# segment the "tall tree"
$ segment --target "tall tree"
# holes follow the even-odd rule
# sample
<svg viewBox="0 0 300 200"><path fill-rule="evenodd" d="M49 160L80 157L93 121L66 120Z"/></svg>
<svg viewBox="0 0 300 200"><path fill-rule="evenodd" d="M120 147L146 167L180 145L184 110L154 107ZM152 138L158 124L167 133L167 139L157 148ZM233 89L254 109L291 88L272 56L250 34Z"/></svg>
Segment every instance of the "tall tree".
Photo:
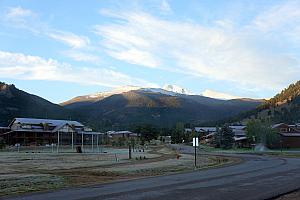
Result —
<svg viewBox="0 0 300 200"><path fill-rule="evenodd" d="M248 139L254 143L258 144L260 143L265 145L269 147L271 147L275 145L279 142L280 138L278 133L274 130L272 129L271 124L270 122L258 120L250 120L247 124L246 130Z"/></svg>
<svg viewBox="0 0 300 200"><path fill-rule="evenodd" d="M184 124L179 122L177 123L172 135L172 142L175 143L183 143L181 142L185 139L184 130L185 132L184 125Z"/></svg>
<svg viewBox="0 0 300 200"><path fill-rule="evenodd" d="M234 134L232 130L229 126L228 124L224 124L226 125L222 126L219 132L221 133L219 134L221 138L221 145L220 143L221 148L228 149L232 148L234 143Z"/></svg>

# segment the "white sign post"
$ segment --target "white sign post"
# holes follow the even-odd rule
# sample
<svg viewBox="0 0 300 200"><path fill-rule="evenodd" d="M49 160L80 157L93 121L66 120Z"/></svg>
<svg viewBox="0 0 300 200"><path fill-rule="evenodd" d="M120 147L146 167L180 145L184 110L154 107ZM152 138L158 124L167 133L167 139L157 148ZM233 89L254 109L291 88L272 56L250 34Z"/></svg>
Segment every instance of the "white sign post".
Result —
<svg viewBox="0 0 300 200"><path fill-rule="evenodd" d="M193 146L197 146L195 147L199 146L198 138L196 137L194 137L193 140Z"/></svg>
<svg viewBox="0 0 300 200"><path fill-rule="evenodd" d="M195 154L195 158L194 161L195 159L194 164L195 170L197 168L196 159L196 154L198 145L199 147L198 137L194 137L193 140L193 146L195 147L195 151L194 156Z"/></svg>

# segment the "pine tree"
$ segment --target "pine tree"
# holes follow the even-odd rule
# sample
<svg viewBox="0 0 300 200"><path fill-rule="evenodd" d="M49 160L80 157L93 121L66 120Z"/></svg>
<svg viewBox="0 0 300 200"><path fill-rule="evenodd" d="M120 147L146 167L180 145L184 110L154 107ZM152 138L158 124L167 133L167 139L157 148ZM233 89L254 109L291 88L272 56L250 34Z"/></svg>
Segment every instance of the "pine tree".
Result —
<svg viewBox="0 0 300 200"><path fill-rule="evenodd" d="M225 125L221 128L219 132L220 132L219 134L221 138L221 145L220 143L221 148L225 149L229 149L233 147L234 141L234 134L231 128L226 124L227 125Z"/></svg>

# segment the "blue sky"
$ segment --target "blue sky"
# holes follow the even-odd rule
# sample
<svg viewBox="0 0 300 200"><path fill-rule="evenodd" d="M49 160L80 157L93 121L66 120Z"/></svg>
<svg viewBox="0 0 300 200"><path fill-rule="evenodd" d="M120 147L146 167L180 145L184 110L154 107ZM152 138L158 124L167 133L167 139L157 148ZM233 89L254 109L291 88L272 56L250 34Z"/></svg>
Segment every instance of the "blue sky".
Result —
<svg viewBox="0 0 300 200"><path fill-rule="evenodd" d="M73 1L69 0L53 1L24 0L20 1L0 0L0 80L9 83L13 83L19 88L57 103L67 100L75 96L110 90L117 87L128 85L147 87L162 87L166 84L173 84L186 88L193 93L222 98L226 94L236 97L269 98L290 84L300 79L299 49L300 45L300 1L253 0L233 1L216 0L200 1L163 0L131 1Z"/></svg>

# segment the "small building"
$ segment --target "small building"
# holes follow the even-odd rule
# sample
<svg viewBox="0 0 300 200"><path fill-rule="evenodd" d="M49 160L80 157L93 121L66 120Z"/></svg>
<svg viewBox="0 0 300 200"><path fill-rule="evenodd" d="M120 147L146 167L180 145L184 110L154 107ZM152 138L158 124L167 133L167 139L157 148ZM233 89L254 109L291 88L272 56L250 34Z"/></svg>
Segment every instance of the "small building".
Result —
<svg viewBox="0 0 300 200"><path fill-rule="evenodd" d="M200 142L201 144L205 144L209 145L212 144L213 138L217 131L217 128L215 127L195 127L194 129L196 133L198 133L200 137Z"/></svg>
<svg viewBox="0 0 300 200"><path fill-rule="evenodd" d="M280 123L272 126L273 129L278 130L276 131L280 134L281 140L281 144L283 148L300 148L300 128L299 124L291 125L284 123Z"/></svg>
<svg viewBox="0 0 300 200"><path fill-rule="evenodd" d="M211 133L215 133L217 130L217 128L215 127L195 127L194 130L195 128L195 132L199 133L201 135L207 135Z"/></svg>
<svg viewBox="0 0 300 200"><path fill-rule="evenodd" d="M234 134L234 136L238 138L241 137L245 137L247 136L246 131L246 126L240 125L238 126L229 126L232 130Z"/></svg>
<svg viewBox="0 0 300 200"><path fill-rule="evenodd" d="M130 131L108 131L107 134L109 138L113 139L126 138L126 139L131 138L137 138L140 136L136 133L134 133Z"/></svg>

